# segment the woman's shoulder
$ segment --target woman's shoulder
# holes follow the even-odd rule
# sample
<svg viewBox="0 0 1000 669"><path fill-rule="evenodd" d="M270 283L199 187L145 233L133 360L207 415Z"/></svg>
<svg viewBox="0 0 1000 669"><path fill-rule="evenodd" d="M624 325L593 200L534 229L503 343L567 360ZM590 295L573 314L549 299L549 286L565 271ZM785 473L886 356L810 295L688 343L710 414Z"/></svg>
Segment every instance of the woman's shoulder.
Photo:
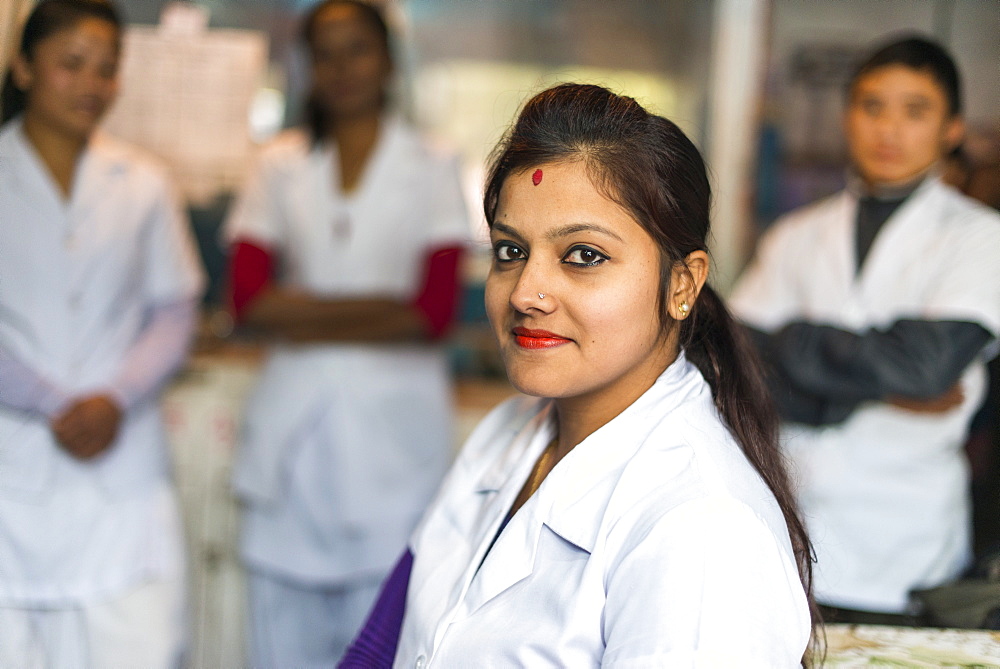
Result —
<svg viewBox="0 0 1000 669"><path fill-rule="evenodd" d="M418 163L449 165L458 161L458 154L453 145L446 140L431 132L416 126L398 115L390 115L385 120L385 130L397 152L406 152Z"/></svg>
<svg viewBox="0 0 1000 669"><path fill-rule="evenodd" d="M163 159L144 148L104 132L97 132L92 137L88 146L89 154L101 168L109 171L125 173L130 177L130 187L139 187L143 183L162 188L172 189L172 178L169 167Z"/></svg>
<svg viewBox="0 0 1000 669"><path fill-rule="evenodd" d="M294 127L282 131L261 145L256 152L256 158L259 163L270 165L283 165L302 160L313 150L312 138L306 128Z"/></svg>
<svg viewBox="0 0 1000 669"><path fill-rule="evenodd" d="M654 427L623 470L615 492L617 513L642 525L660 522L675 523L679 519L699 515L702 510L712 509L706 517L718 522L728 519L738 523L755 516L779 537L787 535L782 514L772 493L744 453L708 399L699 395Z"/></svg>

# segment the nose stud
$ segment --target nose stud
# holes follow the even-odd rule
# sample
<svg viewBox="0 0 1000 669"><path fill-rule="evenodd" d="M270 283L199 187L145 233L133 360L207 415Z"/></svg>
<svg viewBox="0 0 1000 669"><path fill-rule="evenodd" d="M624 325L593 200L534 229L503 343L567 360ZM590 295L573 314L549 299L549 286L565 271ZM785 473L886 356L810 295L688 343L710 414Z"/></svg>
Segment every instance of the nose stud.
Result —
<svg viewBox="0 0 1000 669"><path fill-rule="evenodd" d="M539 292L538 295L539 299L543 299L547 296L543 293Z"/></svg>

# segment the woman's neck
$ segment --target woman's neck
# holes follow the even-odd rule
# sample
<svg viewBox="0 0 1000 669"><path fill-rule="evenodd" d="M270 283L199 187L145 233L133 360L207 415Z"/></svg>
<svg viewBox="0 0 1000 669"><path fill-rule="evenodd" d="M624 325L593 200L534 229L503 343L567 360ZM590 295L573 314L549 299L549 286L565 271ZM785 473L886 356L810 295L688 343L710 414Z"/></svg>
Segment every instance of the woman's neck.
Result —
<svg viewBox="0 0 1000 669"><path fill-rule="evenodd" d="M26 137L52 176L64 198L68 198L71 194L77 162L87 143L88 138L55 131L29 113L24 115L23 130Z"/></svg>
<svg viewBox="0 0 1000 669"><path fill-rule="evenodd" d="M554 449L557 455L556 460L560 459L586 438L616 417L627 405L621 408L608 406L604 403L594 402L588 402L579 398L574 398L570 400L560 399L555 400L556 421L557 429L557 443Z"/></svg>
<svg viewBox="0 0 1000 669"><path fill-rule="evenodd" d="M574 397L558 398L554 400L557 419L558 437L557 453L561 457L593 433L618 416L649 390L663 373L678 357L677 331L673 330L658 349L647 356L641 366L607 386Z"/></svg>
<svg viewBox="0 0 1000 669"><path fill-rule="evenodd" d="M336 121L331 129L330 138L336 143L340 169L341 182L339 185L344 192L351 192L358 187L365 168L378 140L381 119L380 114L376 113Z"/></svg>

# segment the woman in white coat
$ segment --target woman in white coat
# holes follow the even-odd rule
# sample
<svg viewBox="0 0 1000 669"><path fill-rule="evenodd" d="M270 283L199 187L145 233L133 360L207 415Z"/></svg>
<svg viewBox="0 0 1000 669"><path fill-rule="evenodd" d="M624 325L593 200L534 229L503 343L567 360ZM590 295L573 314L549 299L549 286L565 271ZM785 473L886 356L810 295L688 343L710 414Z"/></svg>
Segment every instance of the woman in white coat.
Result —
<svg viewBox="0 0 1000 669"><path fill-rule="evenodd" d="M469 228L455 157L434 147L386 109L386 90L391 74L389 35L383 18L372 5L337 0L320 3L305 18L303 36L312 60L309 128L287 131L266 148L228 221L227 234L233 245L233 302L240 321L274 342L260 382L249 403L235 474L236 491L245 503L240 554L249 570L251 660L257 667L330 666L341 656L448 466L453 451L449 370L443 349L433 341L443 333L456 307L458 256Z"/></svg>
<svg viewBox="0 0 1000 669"><path fill-rule="evenodd" d="M183 360L193 330L203 278L180 205L160 164L95 130L116 92L121 27L113 6L98 0L44 0L31 12L3 94L4 123L0 129L0 667L174 667L180 660L185 639L182 535L157 400L162 385Z"/></svg>
<svg viewBox="0 0 1000 669"><path fill-rule="evenodd" d="M809 541L796 512L778 450L776 424L751 350L708 284L709 185L699 152L674 124L601 87L566 83L530 99L493 161L484 202L495 257L486 285L486 307L511 383L532 398L513 399L494 410L474 432L429 509L342 667L490 667L701 666L792 667L803 662L811 636Z"/></svg>

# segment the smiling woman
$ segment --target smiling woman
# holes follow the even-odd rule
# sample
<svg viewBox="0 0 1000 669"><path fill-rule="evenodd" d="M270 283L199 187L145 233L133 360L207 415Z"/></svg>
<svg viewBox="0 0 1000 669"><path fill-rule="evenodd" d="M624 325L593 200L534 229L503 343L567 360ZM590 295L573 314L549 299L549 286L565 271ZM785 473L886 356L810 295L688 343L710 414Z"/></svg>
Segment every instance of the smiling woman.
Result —
<svg viewBox="0 0 1000 669"><path fill-rule="evenodd" d="M459 666L714 666L785 667L807 662L812 629L809 542L794 506L777 448L776 419L767 402L755 357L708 284L709 184L699 152L674 124L598 86L565 84L531 98L494 156L483 200L495 255L486 288L486 308L511 382L531 398L514 399L500 406L474 431L342 666Z"/></svg>
<svg viewBox="0 0 1000 669"><path fill-rule="evenodd" d="M182 362L194 328L203 280L186 221L163 167L154 160L100 132L97 127L116 95L121 26L116 10L107 0L42 0L28 16L3 94L3 117L0 133L0 411L0 666L174 666L185 650L183 543L179 515L169 474L158 404L159 391Z"/></svg>

